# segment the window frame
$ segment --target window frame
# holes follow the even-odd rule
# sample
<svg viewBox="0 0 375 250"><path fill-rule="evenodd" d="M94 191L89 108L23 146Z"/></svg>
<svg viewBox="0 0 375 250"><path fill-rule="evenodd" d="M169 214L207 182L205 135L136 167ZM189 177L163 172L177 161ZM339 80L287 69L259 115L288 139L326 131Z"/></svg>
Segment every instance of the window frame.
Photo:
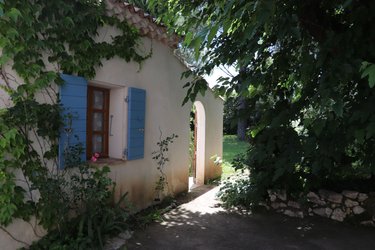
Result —
<svg viewBox="0 0 375 250"><path fill-rule="evenodd" d="M97 134L102 135L103 140L102 141L102 152L100 158L109 158L109 113L110 93L110 89L93 86L88 85L87 90L87 109L86 132L87 136L86 143L86 155L87 159L91 158L95 152L93 152L93 148L92 141L93 135ZM93 131L93 116L95 112L103 114L103 127L102 131ZM94 91L98 91L103 92L103 109L94 109Z"/></svg>

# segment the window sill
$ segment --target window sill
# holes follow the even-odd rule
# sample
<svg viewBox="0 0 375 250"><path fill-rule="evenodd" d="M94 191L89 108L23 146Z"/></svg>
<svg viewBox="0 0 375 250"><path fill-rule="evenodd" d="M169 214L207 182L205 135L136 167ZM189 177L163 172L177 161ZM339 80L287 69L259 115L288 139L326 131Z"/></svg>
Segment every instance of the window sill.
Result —
<svg viewBox="0 0 375 250"><path fill-rule="evenodd" d="M91 164L94 165L102 166L103 165L117 165L122 164L126 162L126 160L113 158L101 158L99 159L95 162L90 161Z"/></svg>

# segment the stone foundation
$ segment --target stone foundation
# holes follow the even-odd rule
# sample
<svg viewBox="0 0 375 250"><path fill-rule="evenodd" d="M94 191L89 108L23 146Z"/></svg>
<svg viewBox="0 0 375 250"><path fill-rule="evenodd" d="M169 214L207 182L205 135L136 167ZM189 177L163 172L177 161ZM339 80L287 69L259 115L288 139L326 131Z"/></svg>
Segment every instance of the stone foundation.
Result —
<svg viewBox="0 0 375 250"><path fill-rule="evenodd" d="M298 199L294 199L288 196L284 190L274 191L268 190L268 199L265 205L267 209L271 209L288 216L302 218L306 216L319 216L328 218L337 221L349 221L368 226L375 226L375 193L362 193L355 191L350 191L346 190L339 193L322 189L317 192L310 192L306 195L300 195Z"/></svg>

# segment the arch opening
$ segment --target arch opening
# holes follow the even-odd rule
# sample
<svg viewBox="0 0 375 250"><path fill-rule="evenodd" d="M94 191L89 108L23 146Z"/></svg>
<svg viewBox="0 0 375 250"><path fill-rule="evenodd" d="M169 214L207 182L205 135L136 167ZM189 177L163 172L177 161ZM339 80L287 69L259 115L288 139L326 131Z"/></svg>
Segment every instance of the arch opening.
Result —
<svg viewBox="0 0 375 250"><path fill-rule="evenodd" d="M205 179L205 149L206 127L206 117L205 110L203 104L199 101L195 101L193 105L194 119L194 124L193 141L194 139L193 154L191 168L192 182L190 181L191 184L189 186L190 188L194 188L194 186L204 185Z"/></svg>

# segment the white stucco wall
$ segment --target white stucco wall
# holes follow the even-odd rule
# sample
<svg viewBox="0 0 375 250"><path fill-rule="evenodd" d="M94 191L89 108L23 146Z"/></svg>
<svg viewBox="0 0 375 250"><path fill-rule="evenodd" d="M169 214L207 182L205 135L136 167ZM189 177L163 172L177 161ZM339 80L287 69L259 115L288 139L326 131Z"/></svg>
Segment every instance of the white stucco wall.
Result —
<svg viewBox="0 0 375 250"><path fill-rule="evenodd" d="M187 92L182 87L187 80L181 80L181 73L188 69L174 56L172 49L159 42L144 37L143 41L145 54L152 48L152 57L143 63L140 70L138 63L126 63L122 59L116 58L103 62L103 67L98 69L96 77L90 82L102 86L116 86L111 91L111 100L110 115L113 115L113 124L118 127L112 127L112 135L109 140L112 145L118 145L110 150L110 156L120 158L126 142L126 104L121 97L118 101L114 101L114 95L126 95L128 86L146 89L146 116L145 139L145 158L140 160L120 162L111 167L113 178L117 181L118 193L129 192L129 198L139 208L144 208L151 204L156 195L154 190L158 175L155 162L152 158L152 152L156 150L160 135L159 128L163 133L163 137L175 134L179 136L170 147L169 155L170 161L166 168L171 192L175 194L188 189L189 141L189 113L193 104L189 103L182 107L182 102ZM214 97L212 91L207 91L204 97L200 96L198 98L202 103L206 111L205 180L217 177L221 172L221 168L214 165L213 155L222 156L222 132L223 100ZM106 41L109 37L116 34L115 30L106 29L98 37ZM119 120L123 122L122 126L119 125Z"/></svg>
<svg viewBox="0 0 375 250"><path fill-rule="evenodd" d="M200 96L197 97L197 101L200 101L203 105L205 109L206 120L205 125L205 173L204 178L205 182L211 179L217 178L222 172L221 165L214 164L215 157L222 158L223 142L223 105L224 101L220 98L216 98L211 90L207 90L204 97Z"/></svg>
<svg viewBox="0 0 375 250"><path fill-rule="evenodd" d="M127 63L118 57L103 62L103 67L99 68L95 79L89 80L89 84L110 88L110 115L113 115L112 129L109 144L110 157L119 159L123 158L123 151L126 141L127 107L124 99L127 94L127 87L133 87L146 89L145 159L129 161L118 161L110 165L111 171L110 175L117 184L116 192L118 196L126 192L130 193L128 197L137 209L142 209L152 204L156 196L155 189L155 183L159 177L156 164L152 157L152 152L156 151L161 129L164 138L174 133L179 136L171 146L168 155L170 160L166 168L171 195L188 190L189 142L189 119L192 103L181 106L187 90L182 88L186 81L181 79L181 73L188 69L173 55L172 49L157 41L152 41L148 38L142 38L145 54L152 46L152 57L143 62L141 68L135 63ZM205 180L217 177L221 172L221 168L214 165L212 155L222 156L222 133L223 101L214 97L212 91L207 91L204 97L199 96L198 99L204 106L206 113ZM7 228L29 244L35 238L30 228L25 227L25 222L18 221ZM1 250L15 249L21 246L0 230ZM115 35L116 31L106 28L99 33L98 40L109 40L111 35ZM7 100L6 95L0 91L0 98Z"/></svg>

